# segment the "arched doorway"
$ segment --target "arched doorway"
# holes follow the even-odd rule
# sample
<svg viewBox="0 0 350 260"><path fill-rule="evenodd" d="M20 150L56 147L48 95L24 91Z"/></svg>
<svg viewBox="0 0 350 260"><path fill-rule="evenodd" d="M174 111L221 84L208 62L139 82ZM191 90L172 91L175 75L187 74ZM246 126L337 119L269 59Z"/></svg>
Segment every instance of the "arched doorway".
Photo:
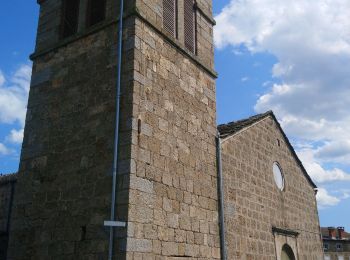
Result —
<svg viewBox="0 0 350 260"><path fill-rule="evenodd" d="M295 260L295 256L292 249L289 245L286 244L282 247L281 260Z"/></svg>

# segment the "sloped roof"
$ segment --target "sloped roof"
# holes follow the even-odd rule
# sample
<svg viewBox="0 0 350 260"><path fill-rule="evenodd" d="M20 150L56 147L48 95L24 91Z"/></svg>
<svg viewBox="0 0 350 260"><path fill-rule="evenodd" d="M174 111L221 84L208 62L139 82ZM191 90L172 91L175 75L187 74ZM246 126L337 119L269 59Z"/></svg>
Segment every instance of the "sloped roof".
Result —
<svg viewBox="0 0 350 260"><path fill-rule="evenodd" d="M330 236L329 235L328 227L321 227L321 231L322 237L326 238ZM348 240L350 240L350 233L346 232L344 232L344 238ZM337 229L336 227L335 229Z"/></svg>
<svg viewBox="0 0 350 260"><path fill-rule="evenodd" d="M321 227L321 231L322 237L326 237L329 236L329 232L327 227Z"/></svg>
<svg viewBox="0 0 350 260"><path fill-rule="evenodd" d="M4 185L11 182L16 182L17 180L17 173L13 173L9 174L0 174L0 185Z"/></svg>
<svg viewBox="0 0 350 260"><path fill-rule="evenodd" d="M312 187L316 189L317 187L308 174L290 142L279 123L276 117L273 112L274 111L268 111L265 113L259 114L249 117L249 118L231 122L226 124L222 124L218 126L218 130L220 137L220 138L224 139L233 135L244 129L249 127L258 122L268 117L270 117L275 121L277 126L282 134L284 138L286 143L290 150L297 163L301 169L304 175L307 179Z"/></svg>
<svg viewBox="0 0 350 260"><path fill-rule="evenodd" d="M268 112L261 114L256 115L249 117L249 118L231 122L230 123L224 124L218 126L218 130L221 138L225 138L234 134L245 128L250 126L259 121L269 116L274 116L272 111L268 111Z"/></svg>

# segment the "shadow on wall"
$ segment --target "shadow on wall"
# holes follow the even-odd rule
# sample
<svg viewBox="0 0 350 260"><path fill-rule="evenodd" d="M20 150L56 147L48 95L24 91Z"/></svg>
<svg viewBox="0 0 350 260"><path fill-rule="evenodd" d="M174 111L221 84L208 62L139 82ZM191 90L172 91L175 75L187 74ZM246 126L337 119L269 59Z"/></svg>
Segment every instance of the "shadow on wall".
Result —
<svg viewBox="0 0 350 260"><path fill-rule="evenodd" d="M295 256L291 247L287 244L285 244L282 248L281 260L295 260Z"/></svg>
<svg viewBox="0 0 350 260"><path fill-rule="evenodd" d="M11 215L13 198L14 194L15 186L17 179L17 174L8 174L6 175L0 175L0 259L6 259L7 250L10 224L10 219Z"/></svg>

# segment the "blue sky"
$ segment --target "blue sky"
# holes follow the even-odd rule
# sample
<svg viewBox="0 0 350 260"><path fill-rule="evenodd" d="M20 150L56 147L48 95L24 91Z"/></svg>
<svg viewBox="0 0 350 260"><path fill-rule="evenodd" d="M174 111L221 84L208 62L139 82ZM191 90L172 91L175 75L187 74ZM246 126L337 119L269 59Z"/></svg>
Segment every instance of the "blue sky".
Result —
<svg viewBox="0 0 350 260"><path fill-rule="evenodd" d="M30 66L29 55L34 49L36 31L38 14L38 7L35 1L10 0L12 1L2 1L0 11L0 32L1 36L0 61L0 172L12 172L17 171L21 142L21 129L23 129L23 124L25 113L25 109L28 89L28 80L30 77Z"/></svg>
<svg viewBox="0 0 350 260"><path fill-rule="evenodd" d="M215 30L216 54L216 69L220 75L217 84L218 124L247 117L251 115L273 109L309 173L319 188L318 200L321 226L344 226L350 231L350 126L350 28L348 16L350 9L349 1L337 0L331 2L324 0L314 1L296 0L292 2L284 0L214 0L214 11L217 24ZM36 1L11 0L1 3L0 14L0 32L1 38L0 61L0 172L8 173L16 171L18 166L27 95L31 71L31 64L28 58L34 49L38 12Z"/></svg>

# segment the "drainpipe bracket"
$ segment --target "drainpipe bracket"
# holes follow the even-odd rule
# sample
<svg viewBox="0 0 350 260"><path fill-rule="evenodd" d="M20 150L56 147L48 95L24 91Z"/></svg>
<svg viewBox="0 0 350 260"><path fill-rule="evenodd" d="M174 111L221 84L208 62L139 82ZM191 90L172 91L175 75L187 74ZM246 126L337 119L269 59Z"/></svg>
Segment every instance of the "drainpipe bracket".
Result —
<svg viewBox="0 0 350 260"><path fill-rule="evenodd" d="M126 227L126 222L116 221L104 221L104 226L111 227Z"/></svg>

